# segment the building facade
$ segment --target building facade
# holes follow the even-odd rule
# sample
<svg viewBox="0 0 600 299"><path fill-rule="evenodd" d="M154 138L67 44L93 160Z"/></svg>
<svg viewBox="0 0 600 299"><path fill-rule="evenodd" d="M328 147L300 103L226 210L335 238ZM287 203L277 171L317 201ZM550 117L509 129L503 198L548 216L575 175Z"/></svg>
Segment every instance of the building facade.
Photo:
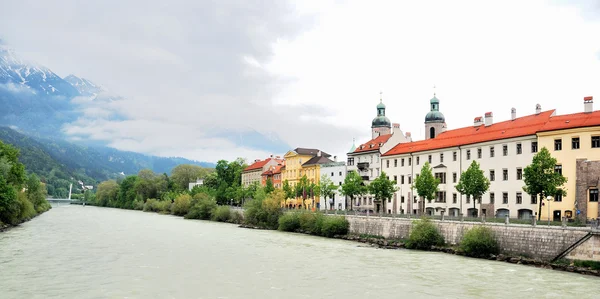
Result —
<svg viewBox="0 0 600 299"><path fill-rule="evenodd" d="M268 179L272 182L274 187L279 189L282 188L282 174L281 170L284 166L285 164L285 160L284 162L279 164L275 166L270 166L269 169L262 174L261 184L263 187L266 186Z"/></svg>
<svg viewBox="0 0 600 299"><path fill-rule="evenodd" d="M272 156L264 160L257 159L250 165L243 170L242 175L242 185L246 187L254 183L261 184L262 178L262 174L266 171L272 166L276 166L282 164L283 160L279 156L275 156L271 155Z"/></svg>
<svg viewBox="0 0 600 299"><path fill-rule="evenodd" d="M329 198L320 198L320 209L339 210L345 210L347 205L346 197L341 194L341 187L344 182L347 172L347 168L345 162L334 162L336 161L324 164L320 166L321 177L326 176L332 181L334 185L338 187L333 196Z"/></svg>

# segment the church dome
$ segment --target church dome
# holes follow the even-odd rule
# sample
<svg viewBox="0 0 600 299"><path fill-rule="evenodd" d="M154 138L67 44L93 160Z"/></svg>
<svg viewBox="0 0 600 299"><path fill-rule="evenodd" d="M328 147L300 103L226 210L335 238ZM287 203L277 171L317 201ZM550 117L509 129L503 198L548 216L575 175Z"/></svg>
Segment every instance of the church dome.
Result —
<svg viewBox="0 0 600 299"><path fill-rule="evenodd" d="M377 109L384 109L386 108L385 103L384 105L381 101L377 106Z"/></svg>
<svg viewBox="0 0 600 299"><path fill-rule="evenodd" d="M391 127L391 121L385 116L378 116L374 118L372 122L372 127Z"/></svg>
<svg viewBox="0 0 600 299"><path fill-rule="evenodd" d="M443 114L441 112L437 111L431 111L429 112L428 112L425 118L425 122L445 122L445 118Z"/></svg>

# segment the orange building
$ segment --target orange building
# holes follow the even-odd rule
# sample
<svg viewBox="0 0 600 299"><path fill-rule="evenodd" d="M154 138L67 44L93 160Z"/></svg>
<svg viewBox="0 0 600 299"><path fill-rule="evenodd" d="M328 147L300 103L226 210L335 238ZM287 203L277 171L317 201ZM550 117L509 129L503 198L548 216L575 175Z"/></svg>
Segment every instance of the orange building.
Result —
<svg viewBox="0 0 600 299"><path fill-rule="evenodd" d="M261 185L264 187L269 179L272 181L274 187L277 188L282 188L282 175L281 171L283 166L286 164L283 160L280 164L274 166L270 166L268 170L262 173Z"/></svg>

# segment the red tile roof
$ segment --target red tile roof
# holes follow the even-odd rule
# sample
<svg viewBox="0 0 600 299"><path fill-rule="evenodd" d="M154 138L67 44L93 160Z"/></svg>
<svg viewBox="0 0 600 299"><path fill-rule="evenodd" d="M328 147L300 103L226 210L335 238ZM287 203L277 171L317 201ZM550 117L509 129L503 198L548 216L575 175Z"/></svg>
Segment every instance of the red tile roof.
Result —
<svg viewBox="0 0 600 299"><path fill-rule="evenodd" d="M280 165L270 167L268 170L262 173L263 176L267 175L271 175L280 174L282 169L285 166L280 164Z"/></svg>
<svg viewBox="0 0 600 299"><path fill-rule="evenodd" d="M379 150L381 144L385 144L390 138L393 134L385 134L387 135L382 135L363 144L357 147L353 153L367 152L368 151Z"/></svg>
<svg viewBox="0 0 600 299"><path fill-rule="evenodd" d="M267 159L260 161L258 161L245 168L244 171L250 171L262 169L269 161L274 160L279 164L283 164L283 160L280 160L271 158L267 158Z"/></svg>
<svg viewBox="0 0 600 299"><path fill-rule="evenodd" d="M459 146L503 139L525 136L535 134L542 129L551 118L555 110L549 110L538 114L530 115L486 126L482 125L476 127L472 126L446 131L441 133L433 139L429 139L420 141L405 143L400 143L384 154L383 156L387 156L425 151Z"/></svg>
<svg viewBox="0 0 600 299"><path fill-rule="evenodd" d="M549 121L539 130L541 132L574 128L596 126L600 126L600 111L593 111L595 112L585 113L586 112L565 115L555 116L551 117Z"/></svg>

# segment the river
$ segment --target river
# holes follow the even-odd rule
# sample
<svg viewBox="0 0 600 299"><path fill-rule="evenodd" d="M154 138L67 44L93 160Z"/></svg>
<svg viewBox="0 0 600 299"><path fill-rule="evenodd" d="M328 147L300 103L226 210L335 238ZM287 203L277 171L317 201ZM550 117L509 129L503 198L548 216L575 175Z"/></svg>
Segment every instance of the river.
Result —
<svg viewBox="0 0 600 299"><path fill-rule="evenodd" d="M358 243L281 232L243 229L230 224L191 220L150 213L105 208L59 205L29 222L0 234L0 298L348 298L598 298L599 278L499 262L467 258L440 253L403 250L386 250L367 247Z"/></svg>

